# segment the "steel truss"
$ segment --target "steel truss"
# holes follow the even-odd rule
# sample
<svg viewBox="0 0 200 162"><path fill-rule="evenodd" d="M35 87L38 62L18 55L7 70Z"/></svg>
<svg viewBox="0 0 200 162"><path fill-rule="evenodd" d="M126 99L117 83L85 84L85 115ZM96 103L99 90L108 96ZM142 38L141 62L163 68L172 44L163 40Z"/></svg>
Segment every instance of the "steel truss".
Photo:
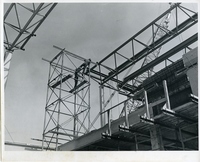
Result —
<svg viewBox="0 0 200 162"><path fill-rule="evenodd" d="M4 46L5 50L4 55L4 84L5 86L7 80L10 67L10 64L13 52L16 50L25 50L25 45L27 44L31 37L36 36L35 32L37 31L37 30L47 17L57 4L55 3L29 3L25 4L17 3L11 3L4 15ZM23 18L27 18L25 19L20 19L21 15L23 15Z"/></svg>
<svg viewBox="0 0 200 162"><path fill-rule="evenodd" d="M112 89L113 91L117 91L121 94L127 95L127 97L133 96L133 94L138 93L142 87L142 82L147 78L151 76L146 75L152 73L152 69L157 65L161 63L167 66L166 62L171 62L170 57L176 54L182 50L191 49L189 46L197 41L197 33L179 44L176 40L174 47L164 53L160 51L162 47L167 47L168 43L174 40L183 33L186 32L198 22L197 13L191 10L184 7L179 3L171 5L169 9L162 14L153 21L138 32L133 36L112 52L104 58L91 68L91 73L95 75L99 80L101 87ZM131 111L137 109L137 107L142 105L141 98L139 100L135 99L132 103L132 110ZM168 22L170 14L175 14L175 24L169 26ZM185 15L185 19L181 22L179 21L180 17L179 11ZM105 65L107 61L113 62L113 65ZM151 41L146 40L144 39L149 37L145 35L152 37ZM123 77L125 72L132 73L127 76ZM135 67L132 71L130 70L133 66ZM110 82L114 83L111 85Z"/></svg>
<svg viewBox="0 0 200 162"><path fill-rule="evenodd" d="M90 74L86 75L82 72L78 72L78 79L75 75L75 69L65 67L65 64L73 63L70 57L70 53L64 49L63 49L50 61L42 59L49 62L50 66L49 71L48 86L46 103L45 110L45 117L43 135L43 142L42 147L47 149L53 147L57 150L58 146L64 142L69 141L75 139L80 136L89 132L92 126L90 119ZM77 85L75 85L76 80L77 78ZM71 53L74 57L75 55Z"/></svg>

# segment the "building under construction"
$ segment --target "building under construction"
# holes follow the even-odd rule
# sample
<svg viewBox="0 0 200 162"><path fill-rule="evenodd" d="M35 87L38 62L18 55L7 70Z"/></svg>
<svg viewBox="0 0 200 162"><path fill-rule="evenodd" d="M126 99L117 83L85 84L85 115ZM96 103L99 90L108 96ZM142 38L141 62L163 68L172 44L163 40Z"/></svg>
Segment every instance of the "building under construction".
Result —
<svg viewBox="0 0 200 162"><path fill-rule="evenodd" d="M109 54L97 62L73 53L64 48L53 46L58 52L52 60L42 59L49 63L49 70L44 120L44 128L42 134L42 150L69 151L99 151L112 150L112 151L123 150L198 150L198 60L198 49L197 45L198 35L197 31L198 17L198 13L186 7L179 3L171 3L169 8L154 20ZM187 38L179 42L175 39L186 32ZM99 98L99 103L93 103L91 99L95 96ZM172 13L175 18L175 23L170 23ZM51 10L56 6L51 4ZM193 35L189 34L192 29ZM17 46L11 45L12 48ZM182 14L180 19L180 11Z"/></svg>
<svg viewBox="0 0 200 162"><path fill-rule="evenodd" d="M165 12L100 61L96 62L83 57L56 46L53 47L61 51L50 61L46 60L50 65L49 73L45 120L43 134L43 148L47 149L52 149L64 151L69 150L83 150L87 151L92 150L198 150L198 99L197 82L198 78L197 63L197 47L191 48L197 40L197 33L189 37L185 40L172 46L165 52L161 54L161 48L197 23L197 13L181 6L181 4L171 4L170 8ZM92 105L90 99L92 95L99 95L100 104ZM180 9L187 15L185 21L179 22L178 13ZM175 12L176 22L174 25L169 27L169 20L172 12ZM73 64L73 58L83 62L76 65L74 69L69 67L69 61ZM147 43L142 39L142 35L147 33L153 37ZM177 59L171 59L171 57L179 53L180 56L180 51L185 51L183 55ZM94 81L99 88L98 94L91 87ZM92 119L91 112L95 108L95 118ZM100 122L99 128L94 128L95 122ZM157 65L163 65L159 70L155 70ZM114 97L116 94L120 96L118 102ZM106 106L112 101L112 107ZM116 113L116 109L120 110L120 113Z"/></svg>

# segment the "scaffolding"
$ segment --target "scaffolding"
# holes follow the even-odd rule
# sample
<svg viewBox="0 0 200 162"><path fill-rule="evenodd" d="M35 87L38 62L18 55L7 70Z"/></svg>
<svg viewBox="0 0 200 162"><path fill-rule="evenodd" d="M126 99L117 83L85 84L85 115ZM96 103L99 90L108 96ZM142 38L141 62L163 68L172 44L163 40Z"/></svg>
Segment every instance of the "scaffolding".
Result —
<svg viewBox="0 0 200 162"><path fill-rule="evenodd" d="M71 60L68 52L64 48L50 61L48 61L50 65L49 70L48 87L46 100L45 115L45 119L43 135L43 147L46 143L46 150L54 143L56 148L64 141L69 141L89 132L91 128L90 113L90 69L89 64L85 66L85 61L78 69L78 66L75 70L64 66L69 63Z"/></svg>

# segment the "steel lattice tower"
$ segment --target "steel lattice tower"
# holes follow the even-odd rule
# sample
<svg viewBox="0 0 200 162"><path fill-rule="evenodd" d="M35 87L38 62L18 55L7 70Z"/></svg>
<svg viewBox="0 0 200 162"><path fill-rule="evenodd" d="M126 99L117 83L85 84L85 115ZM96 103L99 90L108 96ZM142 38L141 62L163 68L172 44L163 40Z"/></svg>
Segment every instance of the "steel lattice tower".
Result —
<svg viewBox="0 0 200 162"><path fill-rule="evenodd" d="M86 75L80 72L78 74L78 79L75 75L75 70L66 67L67 61L69 62L69 57L64 49L50 61L48 84L47 96L45 110L45 117L43 135L43 148L46 143L47 149L51 146L54 145L57 150L58 145L64 142L69 141L89 132L90 128L90 75L88 74ZM77 78L77 85L75 85L76 80Z"/></svg>

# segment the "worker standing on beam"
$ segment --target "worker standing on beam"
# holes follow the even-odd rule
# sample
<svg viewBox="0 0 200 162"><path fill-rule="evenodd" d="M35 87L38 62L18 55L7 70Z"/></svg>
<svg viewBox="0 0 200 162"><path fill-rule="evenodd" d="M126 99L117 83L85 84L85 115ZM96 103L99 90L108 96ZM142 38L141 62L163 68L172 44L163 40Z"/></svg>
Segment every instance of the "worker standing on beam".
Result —
<svg viewBox="0 0 200 162"><path fill-rule="evenodd" d="M89 67L90 65L91 59L87 59L89 60L85 59L83 64L81 65L79 66L81 67L76 68L75 72L75 76L74 80L75 78L74 90L77 85L78 81L78 73L81 72L82 69L82 77L83 75L84 74L89 71Z"/></svg>

